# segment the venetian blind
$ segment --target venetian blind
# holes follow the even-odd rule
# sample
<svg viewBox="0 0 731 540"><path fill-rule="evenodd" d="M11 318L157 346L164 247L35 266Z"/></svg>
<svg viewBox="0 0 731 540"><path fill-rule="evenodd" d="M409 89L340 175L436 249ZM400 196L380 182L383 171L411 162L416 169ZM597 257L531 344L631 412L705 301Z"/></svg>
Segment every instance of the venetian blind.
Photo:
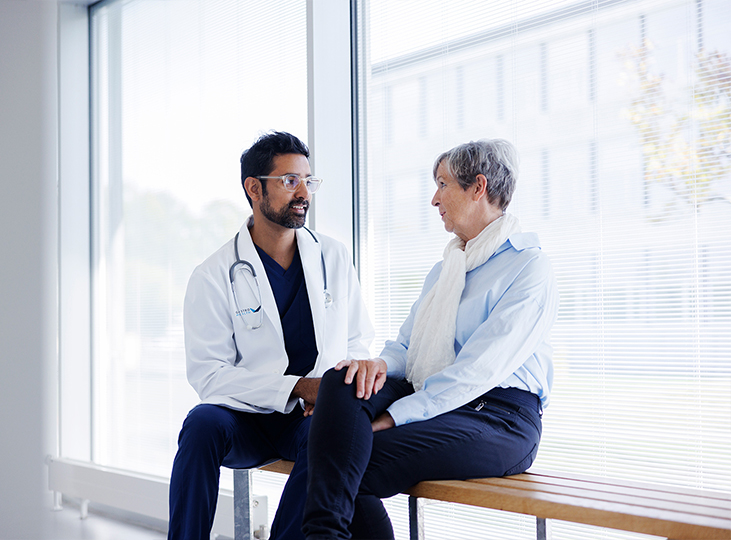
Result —
<svg viewBox="0 0 731 540"><path fill-rule="evenodd" d="M525 230L536 231L556 270L561 298L559 318L553 332L555 382L536 468L571 471L727 491L731 485L731 165L731 4L722 0L593 0L580 2L445 0L362 0L358 9L359 235L361 281L377 330L376 354L386 339L394 338L429 269L438 261L449 237L430 202L434 187L430 170L437 154L470 139L502 137L514 142L521 157L521 173L511 211L519 217ZM534 525L526 518L439 504L427 507L427 538L535 538ZM632 534L555 522L553 539L639 538ZM407 538L399 517L396 533Z"/></svg>

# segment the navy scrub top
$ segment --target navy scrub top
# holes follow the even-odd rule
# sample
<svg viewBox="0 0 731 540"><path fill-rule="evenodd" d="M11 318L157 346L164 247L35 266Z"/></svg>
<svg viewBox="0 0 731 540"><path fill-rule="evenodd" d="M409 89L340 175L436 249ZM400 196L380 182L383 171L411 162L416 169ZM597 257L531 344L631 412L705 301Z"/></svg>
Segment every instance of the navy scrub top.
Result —
<svg viewBox="0 0 731 540"><path fill-rule="evenodd" d="M275 298L281 321L286 352L289 360L289 364L285 374L303 376L307 375L314 367L318 353L311 310L299 251L297 248L292 262L288 269L284 270L280 265L260 248L255 246L263 264Z"/></svg>

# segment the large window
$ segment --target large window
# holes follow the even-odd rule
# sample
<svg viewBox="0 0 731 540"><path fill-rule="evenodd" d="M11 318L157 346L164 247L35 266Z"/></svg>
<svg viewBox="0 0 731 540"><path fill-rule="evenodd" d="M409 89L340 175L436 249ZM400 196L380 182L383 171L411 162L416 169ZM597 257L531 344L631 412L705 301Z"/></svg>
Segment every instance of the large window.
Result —
<svg viewBox="0 0 731 540"><path fill-rule="evenodd" d="M307 141L308 123L306 8L305 1L242 2L237 0L128 0L98 4L92 9L93 271L93 460L100 464L163 476L169 475L182 419L198 399L186 380L182 328L182 305L187 281L194 267L234 235L250 210L241 187L238 158L261 132L271 129L287 130Z"/></svg>
<svg viewBox="0 0 731 540"><path fill-rule="evenodd" d="M377 332L375 352L396 333L431 266L438 261L449 237L429 202L433 192L431 166L438 153L470 139L501 136L514 142L521 155L521 176L511 210L527 229L537 232L556 269L562 304L554 335L556 381L536 468L580 471L714 489L731 486L728 450L731 446L731 87L731 8L725 0L587 0L583 1L361 0L354 2L357 40L355 161L357 165L356 252L363 289ZM318 3L301 0L119 0L98 3L91 9L92 135L92 379L92 459L100 464L163 476L169 475L181 421L198 399L185 379L181 310L187 280L194 267L235 233L249 210L239 183L238 156L261 131L274 128L328 141L313 149L314 160L326 154L335 139L348 139L322 120L345 125L341 104L326 91L348 79L348 65L329 66L335 51L319 38L346 30L312 14ZM534 525L529 518L436 503L426 507L427 537L468 538L534 538ZM554 523L554 538L637 538L632 534ZM404 501L388 501L399 540L408 537ZM347 230L340 200L318 206L324 225L333 214ZM340 179L322 172L332 161L329 156L316 167L332 187Z"/></svg>
<svg viewBox="0 0 731 540"><path fill-rule="evenodd" d="M360 157L359 218L361 279L377 331L377 352L386 339L393 338L419 292L425 273L438 261L449 237L430 202L434 188L430 169L438 153L472 139L501 136L514 142L521 156L521 174L511 211L519 217L524 229L537 232L556 269L561 297L560 316L552 334L556 375L552 401L544 417L544 441L535 467L727 490L731 483L731 278L731 33L731 6L723 0L529 2L462 0L363 0L359 5L359 147ZM451 519L451 538L531 538L535 533L529 519L438 504L427 508L427 536L431 520ZM639 536L555 522L554 538L635 538Z"/></svg>

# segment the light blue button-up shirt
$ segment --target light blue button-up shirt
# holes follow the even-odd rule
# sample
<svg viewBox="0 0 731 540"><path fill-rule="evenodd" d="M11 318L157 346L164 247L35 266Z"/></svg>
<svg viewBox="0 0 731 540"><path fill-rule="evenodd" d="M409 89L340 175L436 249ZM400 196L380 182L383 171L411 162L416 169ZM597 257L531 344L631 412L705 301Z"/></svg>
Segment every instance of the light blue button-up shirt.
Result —
<svg viewBox="0 0 731 540"><path fill-rule="evenodd" d="M548 257L541 251L537 235L533 233L519 233L511 236L487 262L467 273L465 286L458 309L455 342L455 363L426 379L423 389L394 402L388 410L397 425L426 420L464 405L495 387L513 387L529 391L539 396L543 407L547 407L553 380L552 349L549 342L550 330L557 317L559 298L555 276ZM387 341L380 357L388 364L388 377L405 377L407 354L415 315L424 297L437 282L443 265L439 261L427 276L421 293L403 324L395 341Z"/></svg>

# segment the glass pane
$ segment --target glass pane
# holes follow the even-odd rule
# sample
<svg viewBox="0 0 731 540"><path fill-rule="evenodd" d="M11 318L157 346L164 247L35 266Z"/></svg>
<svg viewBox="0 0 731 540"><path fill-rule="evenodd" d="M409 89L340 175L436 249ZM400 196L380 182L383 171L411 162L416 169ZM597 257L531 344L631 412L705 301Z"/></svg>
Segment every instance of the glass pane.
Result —
<svg viewBox="0 0 731 540"><path fill-rule="evenodd" d="M168 476L183 418L198 399L186 379L181 309L187 281L194 267L236 233L250 211L240 184L239 156L262 132L273 129L290 131L307 140L307 59L305 2L277 1L264 3L226 0L133 1L105 3L92 14L94 185L94 460L102 464Z"/></svg>
<svg viewBox="0 0 731 540"><path fill-rule="evenodd" d="M510 211L519 217L524 229L537 232L557 271L562 306L553 334L555 377L552 401L545 414L543 443L535 467L727 490L731 480L728 450L731 445L731 230L730 92L725 77L731 76L731 5L721 0L630 2L520 2L363 0L361 7L360 95L361 155L359 216L361 280L376 327L376 353L387 338L393 340L429 269L439 260L448 237L430 200L434 189L431 174L432 161L443 151L471 139L504 137L515 143L521 157L521 175ZM526 525L474 510L475 530L457 532L453 537L502 538ZM634 535L555 523L554 538L638 538ZM445 530L436 505L432 511L435 531Z"/></svg>

